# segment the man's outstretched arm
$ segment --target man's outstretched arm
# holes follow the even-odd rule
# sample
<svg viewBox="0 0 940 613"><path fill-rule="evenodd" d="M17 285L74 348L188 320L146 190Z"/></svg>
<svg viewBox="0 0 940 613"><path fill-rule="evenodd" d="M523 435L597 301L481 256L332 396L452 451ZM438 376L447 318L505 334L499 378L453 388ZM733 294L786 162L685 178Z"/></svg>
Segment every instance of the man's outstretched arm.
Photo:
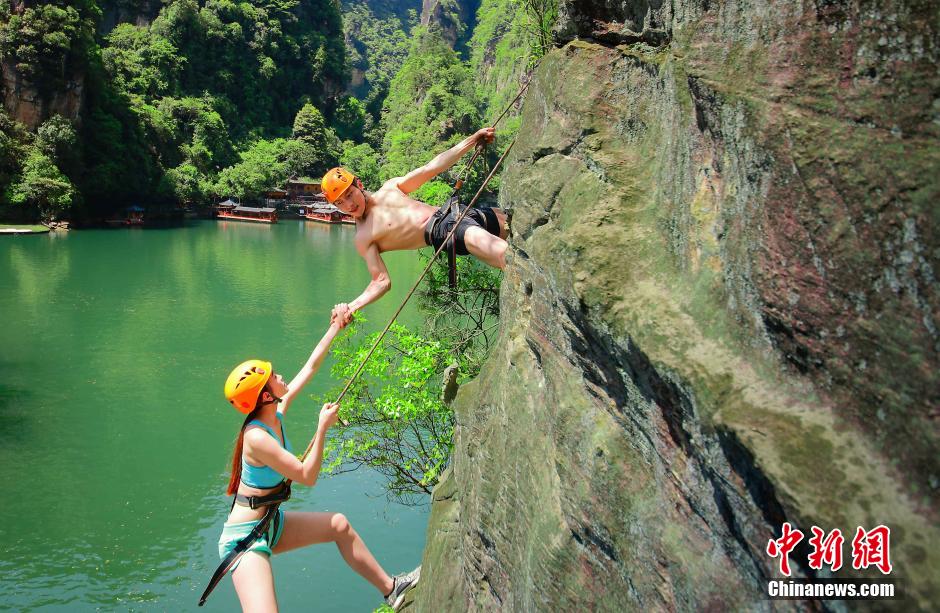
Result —
<svg viewBox="0 0 940 613"><path fill-rule="evenodd" d="M495 134L494 128L488 127L479 130L453 147L438 155L422 167L417 168L398 180L397 185L400 190L407 194L417 189L427 181L450 168L465 154L480 142L492 142Z"/></svg>
<svg viewBox="0 0 940 613"><path fill-rule="evenodd" d="M372 243L362 248L357 244L360 253L365 260L371 277L371 281L360 295L350 303L341 303L336 305L332 312L332 316L338 317L342 326L348 324L354 312L375 301L388 292L391 287L391 282L387 269L376 244Z"/></svg>

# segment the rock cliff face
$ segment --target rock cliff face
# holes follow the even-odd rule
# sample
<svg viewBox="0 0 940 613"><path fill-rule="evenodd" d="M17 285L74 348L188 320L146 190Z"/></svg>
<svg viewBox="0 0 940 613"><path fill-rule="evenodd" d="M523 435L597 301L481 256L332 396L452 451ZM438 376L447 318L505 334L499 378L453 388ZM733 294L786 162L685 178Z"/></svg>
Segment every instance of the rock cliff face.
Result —
<svg viewBox="0 0 940 613"><path fill-rule="evenodd" d="M59 115L76 122L80 122L85 98L85 68L75 68L85 64L84 58L77 58L70 52L62 61L61 86L51 91L43 91L17 70L15 61L5 59L1 62L3 106L13 119L23 124L30 130L34 130L47 119L54 115ZM140 27L146 27L155 19L163 5L159 0L109 1L105 0L97 3L101 10L101 18L97 23L98 34L104 36L120 23L131 23ZM12 4L11 8L14 13L21 13L28 8L34 8L42 3L35 0L21 0Z"/></svg>
<svg viewBox="0 0 940 613"><path fill-rule="evenodd" d="M422 580L413 604L417 610L576 610L828 607L833 604L763 600L764 577L779 576L778 563L764 552L787 520L808 535L790 558L795 577L815 574L806 564L811 526L843 530L848 567L856 527L890 526L893 576L904 578L905 607L929 608L940 596L938 417L940 413L940 299L936 286L940 184L940 84L935 9L925 2L738 2L611 3L562 1L558 48L541 61L525 101L520 135L503 177L501 205L513 210L512 253L503 283L500 338L480 377L457 394L457 441L452 467L435 492Z"/></svg>
<svg viewBox="0 0 940 613"><path fill-rule="evenodd" d="M84 86L85 76L83 70L65 70L66 65L71 68L68 56L63 59L62 85L54 91L43 91L17 70L17 62L4 56L0 61L0 73L2 77L0 84L3 100L3 107L14 120L23 124L30 130L36 129L40 124L53 115L60 115L73 121L79 119L84 99ZM35 0L16 0L9 5L12 14L22 14L25 10L34 8L41 3Z"/></svg>
<svg viewBox="0 0 940 613"><path fill-rule="evenodd" d="M59 115L74 121L79 119L84 99L84 74L72 73L66 81L63 89L45 95L31 82L19 74L14 63L9 61L1 61L0 66L2 73L2 87L4 108L14 120L23 124L30 130L34 130L50 116Z"/></svg>
<svg viewBox="0 0 940 613"><path fill-rule="evenodd" d="M469 34L472 32L477 10L480 4L480 0L422 0L420 23L439 29L444 39L452 48L459 49L466 44Z"/></svg>
<svg viewBox="0 0 940 613"><path fill-rule="evenodd" d="M160 0L136 0L132 2L122 2L106 1L98 3L102 11L102 15L98 29L99 33L104 35L110 32L120 23L129 23L139 27L148 27L157 17L164 3Z"/></svg>

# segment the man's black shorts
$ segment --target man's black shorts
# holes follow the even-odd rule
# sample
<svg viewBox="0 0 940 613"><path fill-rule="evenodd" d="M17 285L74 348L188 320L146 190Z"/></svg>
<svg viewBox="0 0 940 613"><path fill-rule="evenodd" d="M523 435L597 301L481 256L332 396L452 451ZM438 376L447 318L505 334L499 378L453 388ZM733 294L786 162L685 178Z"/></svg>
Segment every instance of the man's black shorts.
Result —
<svg viewBox="0 0 940 613"><path fill-rule="evenodd" d="M464 236L468 228L474 226L482 228L491 234L498 237L500 233L500 226L498 218L493 208L473 208L464 215L453 238L456 242L456 253L460 255L469 255L464 240ZM424 231L425 243L437 249L443 243L453 227L455 221L465 207L453 204L453 199L436 211L428 221ZM446 249L450 250L451 246L449 242Z"/></svg>

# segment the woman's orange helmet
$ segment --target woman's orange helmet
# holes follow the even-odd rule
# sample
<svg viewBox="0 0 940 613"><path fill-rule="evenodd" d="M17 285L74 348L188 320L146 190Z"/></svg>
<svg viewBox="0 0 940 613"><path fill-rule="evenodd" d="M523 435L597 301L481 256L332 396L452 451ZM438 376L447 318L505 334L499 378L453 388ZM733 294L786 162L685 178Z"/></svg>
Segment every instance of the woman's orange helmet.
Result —
<svg viewBox="0 0 940 613"><path fill-rule="evenodd" d="M337 167L328 171L324 176L321 182L321 189L328 202L333 203L342 196L342 195L354 181L356 177L346 169L341 167Z"/></svg>
<svg viewBox="0 0 940 613"><path fill-rule="evenodd" d="M227 400L239 411L245 414L250 413L255 407L262 390L272 374L272 366L270 362L256 359L250 359L240 364L233 369L225 382L224 393Z"/></svg>

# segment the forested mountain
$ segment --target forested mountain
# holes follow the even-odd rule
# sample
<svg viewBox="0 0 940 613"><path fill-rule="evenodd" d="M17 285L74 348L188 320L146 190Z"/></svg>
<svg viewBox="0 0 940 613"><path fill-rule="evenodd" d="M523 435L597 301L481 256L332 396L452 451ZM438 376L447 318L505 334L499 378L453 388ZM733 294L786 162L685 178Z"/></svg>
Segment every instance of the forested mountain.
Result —
<svg viewBox="0 0 940 613"><path fill-rule="evenodd" d="M348 88L349 93L360 101L367 114L367 125L363 129L368 132L378 124L384 99L387 95L389 84L400 68L407 54L410 31L418 23L419 0L396 2L389 0L374 0L367 2L360 0L350 0L343 3L343 14L344 30L351 76ZM372 140L381 140L374 135Z"/></svg>
<svg viewBox="0 0 940 613"><path fill-rule="evenodd" d="M55 2L20 2L0 8L0 47L4 76L4 137L0 145L0 179L7 215L37 213L47 217L67 212L91 216L127 202L185 202L203 199L228 186L215 183L221 169L240 161L236 151L262 138L290 137L296 112L308 103L332 116L336 98L349 78L339 8L332 0L283 0L276 2L237 3L226 0L170 0L154 15L154 2L109 1ZM310 150L281 142L274 161L298 172L313 172L331 162L325 142Z"/></svg>
<svg viewBox="0 0 940 613"><path fill-rule="evenodd" d="M481 126L492 105L504 105L515 93L532 51L522 22L526 16L512 0L485 0L475 17L476 2L363 1L295 0L236 2L228 0L83 0L19 1L0 7L0 60L3 66L4 113L0 114L0 218L96 218L128 204L206 203L226 194L251 198L291 176L315 176L337 162L350 164L370 186L427 161L428 156ZM464 46L454 51L453 26L458 22ZM423 195L435 200L433 184Z"/></svg>
<svg viewBox="0 0 940 613"><path fill-rule="evenodd" d="M421 14L421 24L438 31L446 42L453 48L462 54L466 53L466 44L474 32L480 0L423 0ZM522 5L517 4L514 9Z"/></svg>
<svg viewBox="0 0 940 613"><path fill-rule="evenodd" d="M510 102L520 88L523 74L539 51L532 35L534 19L513 0L485 0L471 21L477 28L472 30L460 21L478 5L477 1L465 2L425 2L422 7L421 25L415 25L413 8L406 3L398 4L397 14L390 11L388 2L348 3L344 17L353 75L351 89L358 95L364 91L371 126L366 129L365 143L345 147L342 162L357 171L368 187L376 187L382 181L426 162L431 154L445 148L491 120ZM416 196L430 203L442 202L450 190L446 176L424 186ZM513 133L517 123L512 114L499 126L503 137ZM410 38L403 38L398 27L406 10L410 16ZM465 34L466 46L455 45L454 24ZM478 183L479 177L471 174L471 186Z"/></svg>

